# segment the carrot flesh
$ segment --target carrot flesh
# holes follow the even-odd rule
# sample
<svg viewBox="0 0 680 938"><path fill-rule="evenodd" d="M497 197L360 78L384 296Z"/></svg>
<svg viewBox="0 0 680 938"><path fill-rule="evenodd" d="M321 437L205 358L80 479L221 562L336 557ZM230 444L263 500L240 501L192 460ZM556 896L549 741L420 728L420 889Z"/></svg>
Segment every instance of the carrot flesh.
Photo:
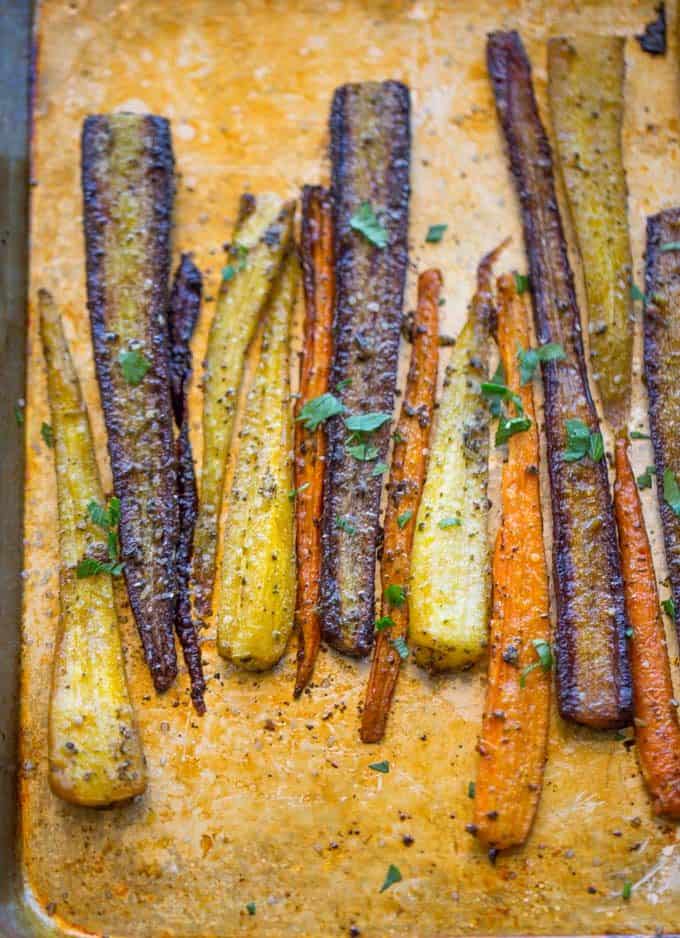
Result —
<svg viewBox="0 0 680 938"><path fill-rule="evenodd" d="M642 774L652 799L653 811L659 815L680 819L680 726L673 701L674 695L664 625L661 613L652 555L635 478L629 461L627 436L623 433L616 439L615 454L616 478L614 489L614 502L622 564L626 605L632 632L629 642L629 655L632 669L636 743Z"/></svg>
<svg viewBox="0 0 680 938"><path fill-rule="evenodd" d="M319 186L307 186L303 188L301 248L305 302L304 341L301 360L300 391L297 407L298 418L304 404L327 392L332 353L332 328L335 297L332 204L329 191ZM299 631L299 643L294 697L299 696L311 679L320 642L319 594L321 571L321 548L320 531L326 446L325 434L321 427L310 433L298 419L295 432L296 542L298 579L297 594L297 616Z"/></svg>
<svg viewBox="0 0 680 938"><path fill-rule="evenodd" d="M418 285L418 300L414 323L412 356L406 384L405 395L396 432L388 489L388 498L385 517L381 577L383 587L390 583L407 584L409 580L411 552L416 519L426 472L430 432L434 408L437 378L439 329L438 312L442 281L441 272L433 269L420 274ZM391 605L383 598L381 613L383 620L387 617L394 623L376 631L377 637L368 681L360 731L361 740L366 743L378 742L383 738L390 708L400 669L401 658L394 644L396 639L405 639L408 629L408 603L399 606Z"/></svg>
<svg viewBox="0 0 680 938"><path fill-rule="evenodd" d="M525 413L531 420L530 428L509 438L508 457L502 472L502 518L495 545L492 568L493 584L493 607L487 692L478 749L480 756L475 792L474 821L478 838L494 852L526 842L539 802L548 736L551 674L540 665L534 641L550 641L549 591L543 539L539 471L539 441L531 383L521 388L517 348L528 348L527 308L510 275L498 279L498 342L508 388L520 396Z"/></svg>

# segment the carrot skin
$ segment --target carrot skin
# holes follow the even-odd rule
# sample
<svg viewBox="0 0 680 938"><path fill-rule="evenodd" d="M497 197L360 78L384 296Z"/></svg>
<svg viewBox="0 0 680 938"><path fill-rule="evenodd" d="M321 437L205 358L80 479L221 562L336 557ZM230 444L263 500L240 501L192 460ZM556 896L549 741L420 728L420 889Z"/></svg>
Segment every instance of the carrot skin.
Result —
<svg viewBox="0 0 680 938"><path fill-rule="evenodd" d="M332 210L330 192L319 186L304 186L302 199L301 253L305 302L304 340L300 376L300 392L297 407L297 417L305 403L327 392L332 353L332 329L335 292ZM322 510L326 439L321 427L311 433L299 419L295 429L296 545L298 578L296 611L299 631L299 645L294 696L299 697L311 678L320 642L319 594L321 570L321 544L320 527Z"/></svg>
<svg viewBox="0 0 680 938"><path fill-rule="evenodd" d="M624 580L627 610L632 632L629 642L629 653L633 678L633 692L636 743L642 774L652 799L653 810L657 814L680 819L680 729L676 709L671 702L674 695L663 620L661 613L651 550L645 526L641 503L634 475L629 461L627 436L622 435L616 441L615 454L616 476L614 499Z"/></svg>
<svg viewBox="0 0 680 938"><path fill-rule="evenodd" d="M414 530L427 464L429 440L435 399L438 363L438 309L442 283L441 273L433 268L420 275L418 283L418 301L413 333L413 347L405 394L397 429L388 488L388 499L385 517L381 577L383 589L390 583L408 584L410 570L410 559ZM390 707L400 669L401 659L393 644L395 639L406 637L408 629L408 603L398 607L391 606L383 599L381 615L391 617L394 625L378 631L362 716L360 735L364 743L378 742L383 738Z"/></svg>
<svg viewBox="0 0 680 938"><path fill-rule="evenodd" d="M502 519L495 546L493 561L493 608L487 693L478 748L480 757L475 794L475 822L478 838L495 851L524 843L530 831L540 795L548 735L551 674L540 667L525 672L539 661L533 640L550 641L549 596L548 577L543 540L539 471L539 442L531 384L520 387L517 350L528 346L527 312L523 299L517 294L513 278L508 275L499 278L498 340L508 388L521 397L524 412L531 420L531 428L509 438L508 457L502 473Z"/></svg>

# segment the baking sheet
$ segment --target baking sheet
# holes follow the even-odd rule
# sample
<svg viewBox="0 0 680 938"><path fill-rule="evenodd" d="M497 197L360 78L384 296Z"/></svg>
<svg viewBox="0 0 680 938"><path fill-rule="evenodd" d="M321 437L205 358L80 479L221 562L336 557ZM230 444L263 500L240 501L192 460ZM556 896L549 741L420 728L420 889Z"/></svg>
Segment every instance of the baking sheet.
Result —
<svg viewBox="0 0 680 938"><path fill-rule="evenodd" d="M25 582L22 649L20 821L24 888L35 913L66 935L90 932L112 936L325 936L350 934L430 938L462 934L576 934L672 931L680 920L680 849L675 825L652 818L629 736L567 726L554 713L544 793L530 843L491 864L465 828L473 813L467 785L474 776L486 668L432 680L409 662L403 670L386 739L378 747L359 744L357 715L368 667L322 651L311 691L293 702L294 645L273 675L240 674L220 660L207 632L208 714L200 720L190 708L186 673L162 699L153 692L130 613L120 597L129 676L149 766L149 792L130 805L100 812L64 805L47 787L46 738L48 683L58 605L55 485L51 453L40 439L40 424L48 419L43 366L32 308L29 317ZM206 279L206 305L193 353L200 364L238 196L245 189L295 194L303 183L327 179L327 119L333 88L347 80L399 78L411 86L413 110L410 303L417 269L439 264L445 275L445 330L456 334L473 288L475 262L508 233L514 241L501 266L525 269L516 207L484 65L484 36L493 27L519 27L535 67L536 88L545 112L545 38L586 29L633 35L653 14L653 2L478 1L264 0L123 0L43 0L39 17L40 54L35 115L30 295L47 286L67 307L66 329L93 419L105 485L110 484L84 297L84 254L79 176L79 132L85 114L120 109L151 111L171 118L178 173L174 251L193 250ZM639 284L645 214L678 202L680 170L674 5L669 6L671 49L666 60L645 56L632 39L627 44L625 154L630 192L630 223ZM654 493L643 493L661 579L663 571ZM192 430L199 459L201 395L198 379L191 393ZM427 226L442 221L450 226L440 245L424 245ZM391 862L400 868L403 880L384 893L378 892ZM640 427L646 406L638 380L632 425ZM635 443L634 459L640 469L652 461L646 443ZM390 774L371 772L369 762L389 759ZM625 880L635 883L630 902L620 896ZM670 638L677 679L677 646Z"/></svg>

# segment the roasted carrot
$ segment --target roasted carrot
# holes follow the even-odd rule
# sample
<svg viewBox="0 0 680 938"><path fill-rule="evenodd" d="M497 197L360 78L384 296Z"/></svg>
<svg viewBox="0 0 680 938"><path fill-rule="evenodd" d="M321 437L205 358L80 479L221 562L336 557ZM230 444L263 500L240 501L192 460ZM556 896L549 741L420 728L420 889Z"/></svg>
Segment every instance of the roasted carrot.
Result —
<svg viewBox="0 0 680 938"><path fill-rule="evenodd" d="M528 347L527 310L509 274L498 279L498 341L508 389L520 397L524 411L531 421L531 427L508 440L508 458L502 472L502 520L496 541L493 560L493 606L487 694L478 749L480 757L475 793L475 823L478 838L493 851L522 844L527 838L539 800L547 742L551 677L549 671L551 664L548 577L543 541L539 473L539 442L531 384L521 387L517 349Z"/></svg>
<svg viewBox="0 0 680 938"><path fill-rule="evenodd" d="M383 590L390 584L407 584L410 576L410 558L417 513L427 466L429 441L436 391L438 360L438 309L442 278L439 270L429 270L420 275L418 283L418 302L414 322L412 355L401 412L396 433L388 489L381 571ZM367 688L360 733L363 743L378 742L383 736L400 668L401 657L394 643L406 638L408 627L408 604L391 605L383 598L381 616Z"/></svg>
<svg viewBox="0 0 680 938"><path fill-rule="evenodd" d="M319 425L313 430L307 429L300 413L306 404L327 392L332 350L332 328L335 288L332 212L332 204L329 192L320 186L305 186L303 190L302 211L301 251L305 303L304 341L300 372L300 391L297 407L295 437L296 541L298 579L296 611L299 631L299 644L294 695L299 696L311 678L320 642L319 594L321 567L320 523L322 510L324 467L326 444L323 430Z"/></svg>
<svg viewBox="0 0 680 938"><path fill-rule="evenodd" d="M636 483L629 461L627 436L623 433L617 438L615 450L616 480L614 490L614 501L619 537L627 612L631 628L629 651L633 680L633 694L636 742L642 774L652 799L653 810L658 814L680 819L680 727L673 699L673 688L664 626L662 618L651 551Z"/></svg>

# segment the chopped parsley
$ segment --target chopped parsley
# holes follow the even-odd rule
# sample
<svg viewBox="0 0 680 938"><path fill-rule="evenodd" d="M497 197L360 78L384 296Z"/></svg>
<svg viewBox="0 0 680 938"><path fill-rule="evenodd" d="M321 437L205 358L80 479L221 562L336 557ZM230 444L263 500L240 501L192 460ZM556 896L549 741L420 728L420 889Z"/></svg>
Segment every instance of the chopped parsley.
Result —
<svg viewBox="0 0 680 938"><path fill-rule="evenodd" d="M625 636L630 639L634 639L634 629L630 626L625 629Z"/></svg>
<svg viewBox="0 0 680 938"><path fill-rule="evenodd" d="M254 916L256 913L256 903L253 901L251 901L246 904L246 908L248 913L250 916Z"/></svg>
<svg viewBox="0 0 680 938"><path fill-rule="evenodd" d="M532 642L538 656L538 660L524 668L520 674L520 687L525 687L527 675L539 667L546 673L552 669L554 661L552 650L549 642L543 639L533 639Z"/></svg>
<svg viewBox="0 0 680 938"><path fill-rule="evenodd" d="M646 297L642 290L637 286L634 282L631 286L630 293L632 300L636 302L641 302L646 305Z"/></svg>
<svg viewBox="0 0 680 938"><path fill-rule="evenodd" d="M127 351L123 350L119 353L118 360L125 380L129 385L134 386L139 385L151 367L151 362L137 349L131 349Z"/></svg>
<svg viewBox="0 0 680 938"><path fill-rule="evenodd" d="M530 280L528 275L518 274L520 273L516 272L514 274L515 285L517 293L520 295L528 291L530 287Z"/></svg>
<svg viewBox="0 0 680 938"><path fill-rule="evenodd" d="M399 655L402 660L406 660L409 656L409 652L408 647L403 637L398 637L390 641L392 645Z"/></svg>
<svg viewBox="0 0 680 938"><path fill-rule="evenodd" d="M652 487L652 477L656 471L655 466L647 466L645 471L637 477L637 484L640 489L647 489Z"/></svg>
<svg viewBox="0 0 680 938"><path fill-rule="evenodd" d="M531 382L539 363L565 359L566 355L563 346L557 343L547 343L536 348L518 349L518 359L520 367L520 385L524 386Z"/></svg>
<svg viewBox="0 0 680 938"><path fill-rule="evenodd" d="M293 489L288 492L288 497L291 501L295 499L298 495L305 491L310 486L310 482L306 482L297 488Z"/></svg>
<svg viewBox="0 0 680 938"><path fill-rule="evenodd" d="M680 250L680 241L672 241L664 244L660 246L660 252L667 252L676 251Z"/></svg>
<svg viewBox="0 0 680 938"><path fill-rule="evenodd" d="M622 893L622 898L625 900L630 900L632 893L632 883L629 881L625 881L623 886Z"/></svg>
<svg viewBox="0 0 680 938"><path fill-rule="evenodd" d="M346 518L336 516L335 522L336 526L350 535L354 535L356 532L356 526L350 521Z"/></svg>
<svg viewBox="0 0 680 938"><path fill-rule="evenodd" d="M446 528L461 526L462 522L460 518L456 517L447 517L439 520L438 525L439 529L448 529Z"/></svg>
<svg viewBox="0 0 680 938"><path fill-rule="evenodd" d="M408 510L403 513L397 517L397 523L400 529L402 529L406 526L413 516L414 513L413 510Z"/></svg>
<svg viewBox="0 0 680 938"><path fill-rule="evenodd" d="M666 600L662 601L661 606L666 615L675 623L676 619L676 612L675 603L673 598L667 598Z"/></svg>
<svg viewBox="0 0 680 938"><path fill-rule="evenodd" d="M403 606L406 600L406 594L403 586L396 584L389 584L385 590L385 598L390 606L399 607Z"/></svg>
<svg viewBox="0 0 680 938"><path fill-rule="evenodd" d="M382 475L389 469L388 464L382 461L378 461L372 470L371 475L373 477Z"/></svg>
<svg viewBox="0 0 680 938"><path fill-rule="evenodd" d="M319 396L310 400L305 403L296 419L302 422L306 430L313 432L325 421L331 417L340 414L344 412L344 406L331 392L327 392Z"/></svg>
<svg viewBox="0 0 680 938"><path fill-rule="evenodd" d="M467 794L469 799L474 799L476 794L476 786L474 781L470 781L468 784Z"/></svg>
<svg viewBox="0 0 680 938"><path fill-rule="evenodd" d="M388 233L378 219L370 202L363 202L356 213L350 219L350 227L361 234L372 244L381 249L386 248L388 241Z"/></svg>
<svg viewBox="0 0 680 938"><path fill-rule="evenodd" d="M388 759L382 761L369 764L369 768L379 773L385 774L389 773L389 768L390 768Z"/></svg>
<svg viewBox="0 0 680 938"><path fill-rule="evenodd" d="M588 456L595 462L601 461L604 454L604 445L602 435L599 431L590 431L589 427L580 419L570 419L566 421L567 441L567 447L563 452L563 459L568 462L578 461Z"/></svg>
<svg viewBox="0 0 680 938"><path fill-rule="evenodd" d="M496 433L495 442L495 446L500 446L507 442L511 437L517 433L527 431L531 426L531 419L524 415L509 418L504 416L500 418Z"/></svg>
<svg viewBox="0 0 680 938"><path fill-rule="evenodd" d="M24 425L25 421L25 412L24 414L25 403L23 399L21 399L15 403L14 408L14 413L16 424L20 427Z"/></svg>
<svg viewBox="0 0 680 938"><path fill-rule="evenodd" d="M236 261L225 266L222 271L222 276L223 280L228 281L232 279L237 273L242 271L246 267L249 250L248 247L242 244L237 244L233 246L236 253Z"/></svg>
<svg viewBox="0 0 680 938"><path fill-rule="evenodd" d="M506 386L502 367L500 364L491 381L481 383L480 388L483 395L490 400L490 410L493 416L498 417L499 421L496 433L495 445L500 446L507 442L509 438L517 433L528 430L531 426L531 419L524 414L522 402L520 397ZM509 417L503 407L503 402L512 403L515 409L515 417Z"/></svg>
<svg viewBox="0 0 680 938"><path fill-rule="evenodd" d="M45 422L42 422L40 433L43 440L48 447L49 448L54 448L55 442L53 429L51 425Z"/></svg>
<svg viewBox="0 0 680 938"><path fill-rule="evenodd" d="M346 451L354 458L360 461L369 462L377 459L379 452L378 448L365 442L361 442L353 445L346 445Z"/></svg>
<svg viewBox="0 0 680 938"><path fill-rule="evenodd" d="M664 470L663 483L663 491L664 499L676 516L680 516L680 488L676 477L672 470L667 468Z"/></svg>
<svg viewBox="0 0 680 938"><path fill-rule="evenodd" d="M650 436L640 431L634 430L630 432L630 436L631 440L649 440Z"/></svg>
<svg viewBox="0 0 680 938"><path fill-rule="evenodd" d="M378 619L374 622L374 627L376 631L382 631L395 625L394 620L389 616L383 616Z"/></svg>
<svg viewBox="0 0 680 938"><path fill-rule="evenodd" d="M345 423L348 430L353 433L372 433L390 421L392 417L391 413L381 412L370 412L369 413L350 416L345 419Z"/></svg>
<svg viewBox="0 0 680 938"><path fill-rule="evenodd" d="M108 561L101 561L92 557L85 557L80 560L76 567L77 578L85 578L104 572L118 577L122 572L123 564L120 560L120 548L118 530L120 519L120 500L114 496L109 501L108 506L103 506L93 500L89 502L87 507L89 516L93 524L105 531L107 538Z"/></svg>
<svg viewBox="0 0 680 938"><path fill-rule="evenodd" d="M448 228L448 224L443 223L441 224L435 224L429 226L425 239L426 243L438 243L442 240L443 236Z"/></svg>
<svg viewBox="0 0 680 938"><path fill-rule="evenodd" d="M399 869L394 864L390 864L384 881L380 889L380 893L385 891L395 884L402 880L402 875Z"/></svg>

